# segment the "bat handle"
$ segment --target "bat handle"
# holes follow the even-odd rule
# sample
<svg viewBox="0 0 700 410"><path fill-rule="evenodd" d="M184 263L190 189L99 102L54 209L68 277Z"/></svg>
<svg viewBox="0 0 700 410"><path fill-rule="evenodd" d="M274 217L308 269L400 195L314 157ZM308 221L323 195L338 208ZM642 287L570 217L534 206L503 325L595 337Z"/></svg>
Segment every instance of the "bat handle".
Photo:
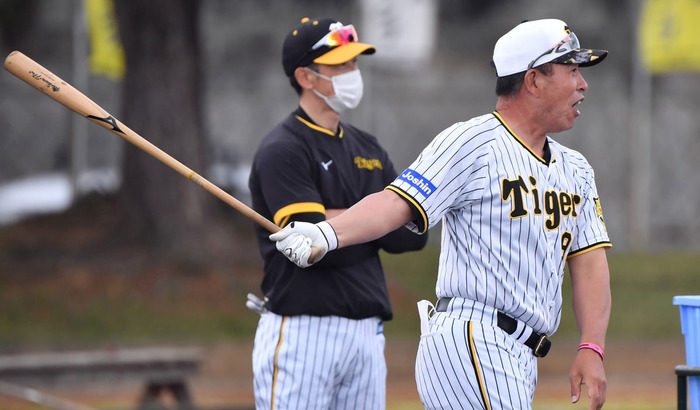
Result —
<svg viewBox="0 0 700 410"><path fill-rule="evenodd" d="M320 248L312 246L311 249L311 254L308 259L310 263L313 263L318 262L319 258Z"/></svg>

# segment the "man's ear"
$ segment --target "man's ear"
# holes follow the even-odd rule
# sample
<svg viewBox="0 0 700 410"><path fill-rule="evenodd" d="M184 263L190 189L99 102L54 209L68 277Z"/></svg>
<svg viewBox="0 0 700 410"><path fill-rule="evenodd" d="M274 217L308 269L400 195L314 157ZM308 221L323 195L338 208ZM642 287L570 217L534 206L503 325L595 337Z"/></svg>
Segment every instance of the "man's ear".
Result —
<svg viewBox="0 0 700 410"><path fill-rule="evenodd" d="M307 68L303 67L297 67L293 74L297 82L302 89L312 89L315 83L315 75L309 72Z"/></svg>
<svg viewBox="0 0 700 410"><path fill-rule="evenodd" d="M537 96L541 91L542 82L541 84L542 77L542 73L535 69L531 69L526 72L524 79L522 87L524 87L526 91Z"/></svg>

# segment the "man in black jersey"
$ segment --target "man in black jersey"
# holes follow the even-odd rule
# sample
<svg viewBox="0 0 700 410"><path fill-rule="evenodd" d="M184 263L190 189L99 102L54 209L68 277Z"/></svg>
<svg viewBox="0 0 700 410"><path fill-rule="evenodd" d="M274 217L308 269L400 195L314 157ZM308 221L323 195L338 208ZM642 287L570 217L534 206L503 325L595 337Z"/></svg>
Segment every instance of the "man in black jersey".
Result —
<svg viewBox="0 0 700 410"><path fill-rule="evenodd" d="M393 253L422 249L427 241L427 235L417 235L402 227L375 241L346 248L329 255L311 268L301 269L276 250L274 242L269 241L267 231L256 226L260 251L264 260L264 275L261 288L266 300L256 334L253 355L254 385L257 408L294 409L329 409L384 408L386 371L382 322L393 318L385 279L378 254L380 248ZM341 112L357 107L362 96L363 85L356 59L361 54L374 54L375 47L359 42L354 27L328 18L304 19L286 37L283 47L283 69L299 96L299 106L263 139L255 156L249 182L254 209L281 227L299 221L316 223L339 214L367 195L383 189L398 176L387 154L374 136L339 120Z"/></svg>

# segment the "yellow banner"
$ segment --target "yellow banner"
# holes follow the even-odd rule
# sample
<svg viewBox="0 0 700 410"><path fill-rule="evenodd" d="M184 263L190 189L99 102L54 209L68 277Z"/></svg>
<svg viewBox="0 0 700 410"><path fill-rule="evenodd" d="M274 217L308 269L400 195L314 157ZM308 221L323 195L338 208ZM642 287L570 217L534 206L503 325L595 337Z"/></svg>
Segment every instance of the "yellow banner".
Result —
<svg viewBox="0 0 700 410"><path fill-rule="evenodd" d="M679 72L700 71L700 0L647 0L641 13L640 30L640 49L642 62L651 73Z"/></svg>
<svg viewBox="0 0 700 410"><path fill-rule="evenodd" d="M118 80L122 78L126 69L124 51L119 39L117 22L112 0L84 0L87 22L88 33L90 38L90 56L89 60L92 73L105 76L114 80Z"/></svg>

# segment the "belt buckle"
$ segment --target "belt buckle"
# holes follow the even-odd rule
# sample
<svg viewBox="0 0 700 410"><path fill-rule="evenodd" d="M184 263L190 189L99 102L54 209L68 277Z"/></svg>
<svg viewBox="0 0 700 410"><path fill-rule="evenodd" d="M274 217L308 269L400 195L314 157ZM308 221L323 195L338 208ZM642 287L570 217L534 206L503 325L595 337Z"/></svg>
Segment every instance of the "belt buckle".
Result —
<svg viewBox="0 0 700 410"><path fill-rule="evenodd" d="M536 346L533 350L534 356L539 357L545 357L548 353L551 347L551 342L546 335L541 335L537 342Z"/></svg>

